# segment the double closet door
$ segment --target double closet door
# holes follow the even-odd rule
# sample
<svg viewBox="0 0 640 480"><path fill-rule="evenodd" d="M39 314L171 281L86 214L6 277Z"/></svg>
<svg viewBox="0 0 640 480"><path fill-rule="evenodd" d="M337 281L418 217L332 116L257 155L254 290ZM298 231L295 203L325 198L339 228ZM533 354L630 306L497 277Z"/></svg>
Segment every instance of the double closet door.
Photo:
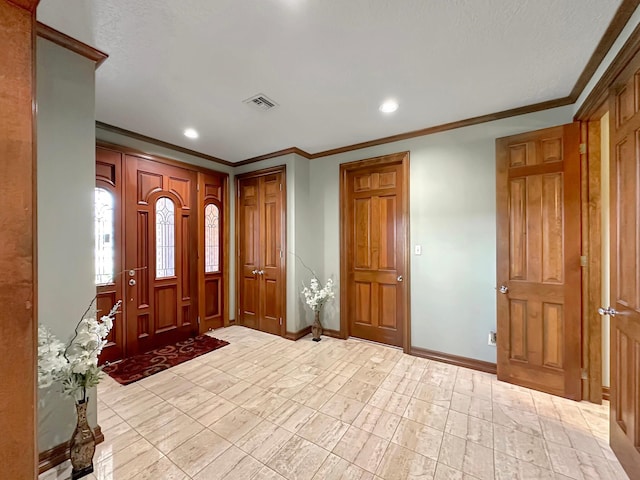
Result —
<svg viewBox="0 0 640 480"><path fill-rule="evenodd" d="M180 341L209 329L223 326L224 296L222 207L226 175L192 169L179 164L160 161L137 155L131 155L113 148L98 147L96 153L96 271L97 307L101 316L119 299L123 299L122 312L118 317L101 356L101 362L117 360Z"/></svg>
<svg viewBox="0 0 640 480"><path fill-rule="evenodd" d="M237 213L238 289L238 320L241 325L278 335L286 334L285 309L285 227L286 223L285 206L285 172L284 167L236 176L237 200Z"/></svg>

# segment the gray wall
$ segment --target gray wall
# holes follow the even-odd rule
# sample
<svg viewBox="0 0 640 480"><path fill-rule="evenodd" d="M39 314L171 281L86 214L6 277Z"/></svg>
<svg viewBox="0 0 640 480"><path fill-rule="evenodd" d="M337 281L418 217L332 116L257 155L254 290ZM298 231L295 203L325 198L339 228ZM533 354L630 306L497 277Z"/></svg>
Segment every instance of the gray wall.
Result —
<svg viewBox="0 0 640 480"><path fill-rule="evenodd" d="M496 277L495 138L571 122L572 106L554 109L458 129L314 160L310 162L311 199L321 241L319 252L323 255L322 277L338 277L340 265L339 236L339 164L401 151L410 151L410 211L411 251L410 274L412 346L420 347L492 362L496 362L496 349L487 345L488 332L495 329L496 321L495 293ZM339 294L325 313L324 323L327 328L339 328ZM422 256L415 256L413 252L414 245L422 245Z"/></svg>
<svg viewBox="0 0 640 480"><path fill-rule="evenodd" d="M94 85L95 63L39 37L37 43L37 152L38 312L39 323L46 325L63 341L69 340L77 323L95 294L94 273L94 190L95 182ZM42 451L69 440L75 426L74 401L50 390L39 391L38 408L38 448ZM96 424L96 394L92 391L90 395L89 419L91 426Z"/></svg>

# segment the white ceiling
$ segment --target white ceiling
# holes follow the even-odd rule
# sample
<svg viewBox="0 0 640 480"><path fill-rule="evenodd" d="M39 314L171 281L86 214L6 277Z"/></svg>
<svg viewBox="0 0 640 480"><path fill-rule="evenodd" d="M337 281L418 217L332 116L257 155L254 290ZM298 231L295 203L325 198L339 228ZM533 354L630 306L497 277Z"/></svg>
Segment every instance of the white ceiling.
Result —
<svg viewBox="0 0 640 480"><path fill-rule="evenodd" d="M42 0L37 19L109 54L108 60L97 70L96 117L100 121L233 162L294 146L311 153L567 96L570 92L622 0L133 0ZM256 111L241 101L261 92L280 104L269 112ZM378 111L379 103L392 96L401 104L397 113L385 115ZM201 138L189 141L182 133L187 126L199 130Z"/></svg>

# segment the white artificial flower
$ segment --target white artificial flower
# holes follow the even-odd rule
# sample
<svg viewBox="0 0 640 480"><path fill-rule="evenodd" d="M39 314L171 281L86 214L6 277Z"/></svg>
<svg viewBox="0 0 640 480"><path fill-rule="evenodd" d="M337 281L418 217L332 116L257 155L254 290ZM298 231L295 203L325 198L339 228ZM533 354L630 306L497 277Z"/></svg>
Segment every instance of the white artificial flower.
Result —
<svg viewBox="0 0 640 480"><path fill-rule="evenodd" d="M333 283L332 279L328 279L326 284L321 288L317 277L313 277L308 287L303 284L303 290L301 292L305 299L305 303L314 311L319 311L327 300L334 297L333 288Z"/></svg>

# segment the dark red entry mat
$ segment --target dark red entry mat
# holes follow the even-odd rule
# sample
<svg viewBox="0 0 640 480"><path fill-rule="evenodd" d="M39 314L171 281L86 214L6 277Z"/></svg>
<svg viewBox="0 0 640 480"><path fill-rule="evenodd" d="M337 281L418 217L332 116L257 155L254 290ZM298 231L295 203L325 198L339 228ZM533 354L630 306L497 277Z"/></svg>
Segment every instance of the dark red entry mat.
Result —
<svg viewBox="0 0 640 480"><path fill-rule="evenodd" d="M125 385L129 384L217 349L229 344L228 342L205 335L200 335L175 344L156 349L146 353L134 356L104 367L103 371L109 375L121 384Z"/></svg>

